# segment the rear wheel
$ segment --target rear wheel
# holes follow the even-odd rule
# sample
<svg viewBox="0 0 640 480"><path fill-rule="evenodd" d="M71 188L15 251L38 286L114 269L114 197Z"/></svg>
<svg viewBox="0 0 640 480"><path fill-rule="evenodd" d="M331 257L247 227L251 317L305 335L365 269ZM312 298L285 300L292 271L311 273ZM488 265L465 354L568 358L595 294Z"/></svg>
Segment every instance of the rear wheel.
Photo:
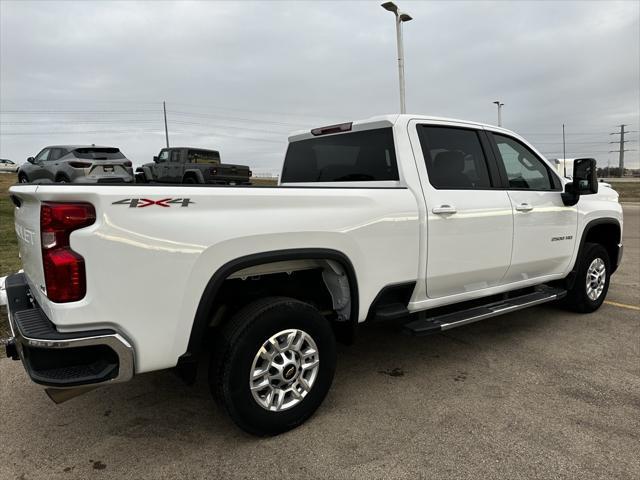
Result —
<svg viewBox="0 0 640 480"><path fill-rule="evenodd" d="M182 183L185 184L194 184L198 183L195 177L191 176L188 176L184 178Z"/></svg>
<svg viewBox="0 0 640 480"><path fill-rule="evenodd" d="M322 402L331 385L335 369L336 355L335 339L329 322L311 305L287 297L271 297L254 302L240 311L223 330L213 356L209 373L209 380L213 395L225 408L235 423L244 430L255 435L274 435L297 427L312 415Z"/></svg>
<svg viewBox="0 0 640 480"><path fill-rule="evenodd" d="M61 184L67 183L71 183L70 179L65 175L58 175L60 176L56 177L56 183L63 183Z"/></svg>
<svg viewBox="0 0 640 480"><path fill-rule="evenodd" d="M605 300L609 285L610 261L607 251L602 245L593 243L586 243L578 260L578 265L575 282L562 303L570 309L582 313L589 313L598 309Z"/></svg>

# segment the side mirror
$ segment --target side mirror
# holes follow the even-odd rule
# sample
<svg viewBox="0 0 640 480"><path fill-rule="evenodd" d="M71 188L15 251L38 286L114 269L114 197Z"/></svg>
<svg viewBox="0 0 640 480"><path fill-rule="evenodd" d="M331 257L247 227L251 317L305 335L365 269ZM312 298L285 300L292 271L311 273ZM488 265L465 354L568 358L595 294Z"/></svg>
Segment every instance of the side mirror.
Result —
<svg viewBox="0 0 640 480"><path fill-rule="evenodd" d="M596 173L596 160L592 158L583 158L574 160L573 178L574 187L579 195L594 194L598 193L598 183Z"/></svg>
<svg viewBox="0 0 640 480"><path fill-rule="evenodd" d="M35 164L35 158L33 157L28 157L27 159L27 163L28 162L32 164Z"/></svg>
<svg viewBox="0 0 640 480"><path fill-rule="evenodd" d="M592 158L583 158L574 160L573 169L573 177L572 182L565 184L565 190L562 194L563 203L567 206L572 206L577 204L581 195L596 194L598 191L598 183L596 173L596 160Z"/></svg>
<svg viewBox="0 0 640 480"><path fill-rule="evenodd" d="M154 156L153 158L153 162L157 163L158 161L158 156Z"/></svg>

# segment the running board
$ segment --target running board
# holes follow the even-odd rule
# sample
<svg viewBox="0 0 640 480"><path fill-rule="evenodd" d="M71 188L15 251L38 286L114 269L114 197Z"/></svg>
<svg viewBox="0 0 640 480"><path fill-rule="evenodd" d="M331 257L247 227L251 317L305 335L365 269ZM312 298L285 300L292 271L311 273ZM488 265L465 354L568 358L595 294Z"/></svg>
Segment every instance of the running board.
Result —
<svg viewBox="0 0 640 480"><path fill-rule="evenodd" d="M433 334L500 315L563 298L567 294L566 290L543 286L537 288L535 292L456 312L433 317L423 317L403 325L403 332L415 336L421 336Z"/></svg>

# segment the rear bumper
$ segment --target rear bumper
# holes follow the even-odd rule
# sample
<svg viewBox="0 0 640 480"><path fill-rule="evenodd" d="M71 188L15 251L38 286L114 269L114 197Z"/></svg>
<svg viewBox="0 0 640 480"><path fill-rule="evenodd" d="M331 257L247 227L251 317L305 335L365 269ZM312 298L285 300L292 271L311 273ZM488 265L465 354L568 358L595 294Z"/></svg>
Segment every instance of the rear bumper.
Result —
<svg viewBox="0 0 640 480"><path fill-rule="evenodd" d="M127 381L134 376L134 351L130 343L119 333L111 329L103 329L66 333L58 332L54 325L31 299L26 279L24 274L14 274L6 278L8 318L12 336L6 348L8 356L16 360L21 359L29 376L35 383L56 388L67 388Z"/></svg>

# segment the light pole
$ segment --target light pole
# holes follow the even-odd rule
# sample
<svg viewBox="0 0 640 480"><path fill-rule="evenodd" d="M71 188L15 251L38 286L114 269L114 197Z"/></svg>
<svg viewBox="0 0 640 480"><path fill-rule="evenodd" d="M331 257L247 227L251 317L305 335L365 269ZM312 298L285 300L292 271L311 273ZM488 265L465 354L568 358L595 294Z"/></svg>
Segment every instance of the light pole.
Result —
<svg viewBox="0 0 640 480"><path fill-rule="evenodd" d="M501 108L505 105L498 100L493 102L491 102L497 105L498 111L498 126L502 126Z"/></svg>
<svg viewBox="0 0 640 480"><path fill-rule="evenodd" d="M394 13L396 20L397 46L398 54L399 83L400 93L400 113L406 113L405 94L404 63L404 58L402 34L402 23L412 20L412 18L409 14L401 12L395 3L391 2L386 2L381 5L384 9Z"/></svg>

